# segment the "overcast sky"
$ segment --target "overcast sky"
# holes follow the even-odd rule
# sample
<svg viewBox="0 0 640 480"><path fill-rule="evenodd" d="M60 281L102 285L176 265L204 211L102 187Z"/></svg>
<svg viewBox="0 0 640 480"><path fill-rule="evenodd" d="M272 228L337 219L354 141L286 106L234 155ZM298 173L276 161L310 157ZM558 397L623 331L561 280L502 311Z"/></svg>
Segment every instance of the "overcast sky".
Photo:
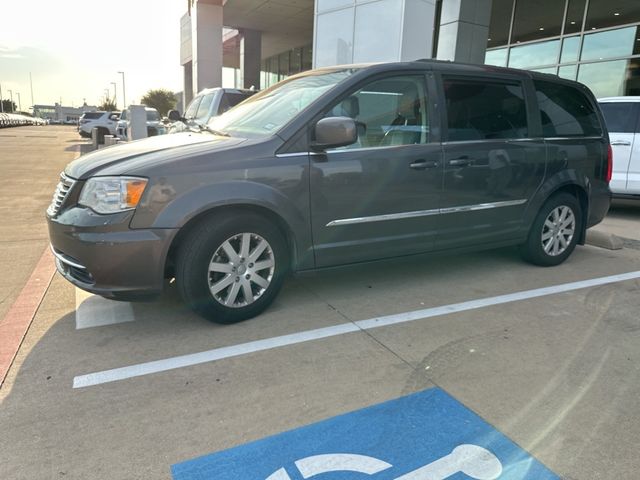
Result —
<svg viewBox="0 0 640 480"><path fill-rule="evenodd" d="M182 90L182 69L179 63L180 38L179 21L188 6L185 0L13 0L0 2L0 86L3 98L9 98L9 90L13 91L14 102L18 103L16 92L20 93L22 109L26 111L32 105L29 77L31 71L33 79L33 100L35 104L53 104L61 99L63 105L82 105L84 98L89 105L95 105L103 99L107 88L113 97L112 82L116 82L118 106L122 106L122 77L117 71L125 71L127 104L138 100L150 88L164 88L174 91Z"/></svg>

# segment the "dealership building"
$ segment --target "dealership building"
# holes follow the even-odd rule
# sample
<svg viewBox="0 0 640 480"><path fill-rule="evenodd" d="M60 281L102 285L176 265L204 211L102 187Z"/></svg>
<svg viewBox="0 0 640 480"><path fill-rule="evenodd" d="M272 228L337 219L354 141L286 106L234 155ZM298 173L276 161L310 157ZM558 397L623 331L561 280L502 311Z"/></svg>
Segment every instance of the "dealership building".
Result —
<svg viewBox="0 0 640 480"><path fill-rule="evenodd" d="M405 61L427 58L514 67L554 74L587 84L597 96L640 95L640 0L187 0L187 11L181 19L181 64L184 70L185 101L204 88L216 86L265 88L288 76L311 68L352 63Z"/></svg>

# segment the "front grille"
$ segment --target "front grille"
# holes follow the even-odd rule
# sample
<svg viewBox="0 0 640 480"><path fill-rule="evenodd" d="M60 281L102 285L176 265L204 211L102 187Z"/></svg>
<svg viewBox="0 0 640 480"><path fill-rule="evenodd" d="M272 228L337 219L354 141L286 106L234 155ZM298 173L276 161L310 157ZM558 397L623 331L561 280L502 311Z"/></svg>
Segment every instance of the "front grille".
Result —
<svg viewBox="0 0 640 480"><path fill-rule="evenodd" d="M47 210L47 214L52 217L56 215L59 211L72 187L75 182L75 180L68 177L62 172L60 175L60 181L57 186L51 204Z"/></svg>

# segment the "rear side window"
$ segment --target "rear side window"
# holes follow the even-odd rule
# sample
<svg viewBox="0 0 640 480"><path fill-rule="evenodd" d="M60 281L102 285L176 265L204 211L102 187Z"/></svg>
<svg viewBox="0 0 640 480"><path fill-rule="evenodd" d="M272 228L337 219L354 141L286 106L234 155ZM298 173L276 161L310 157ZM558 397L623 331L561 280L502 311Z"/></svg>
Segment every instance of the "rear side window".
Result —
<svg viewBox="0 0 640 480"><path fill-rule="evenodd" d="M225 92L227 93L224 93L219 106L218 110L218 114L221 114L240 103L252 94L246 94Z"/></svg>
<svg viewBox="0 0 640 480"><path fill-rule="evenodd" d="M602 135L602 131L595 108L582 92L570 86L542 81L535 81L536 91L541 118L543 133L544 137L565 137Z"/></svg>
<svg viewBox="0 0 640 480"><path fill-rule="evenodd" d="M476 140L526 138L528 134L526 104L522 84L518 82L499 82L488 80L471 80L445 79L444 86L448 119L448 141L469 141Z"/></svg>
<svg viewBox="0 0 640 480"><path fill-rule="evenodd" d="M83 114L83 119L98 119L102 117L104 113L105 112L87 112Z"/></svg>
<svg viewBox="0 0 640 480"><path fill-rule="evenodd" d="M616 103L602 103L599 105L604 116L606 125L609 132L622 133L633 133L636 129L637 112L634 103Z"/></svg>

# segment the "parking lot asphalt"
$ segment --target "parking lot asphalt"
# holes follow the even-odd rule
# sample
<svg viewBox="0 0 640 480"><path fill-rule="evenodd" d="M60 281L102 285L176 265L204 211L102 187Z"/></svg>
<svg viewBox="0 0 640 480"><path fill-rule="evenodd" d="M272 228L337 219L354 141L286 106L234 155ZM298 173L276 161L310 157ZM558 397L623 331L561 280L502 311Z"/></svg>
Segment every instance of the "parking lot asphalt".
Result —
<svg viewBox="0 0 640 480"><path fill-rule="evenodd" d="M452 256L415 257L332 270L290 278L273 306L258 318L232 326L214 325L195 315L181 304L174 285L167 283L166 293L155 303L123 304L83 295L56 274L0 391L0 478L23 479L146 479L171 478L170 465L436 386L449 393L564 479L635 479L639 470L640 412L640 279L610 280L589 288L575 282L640 271L640 250L634 241L640 220L640 204L616 205L602 227L628 240L622 250L612 251L589 246L579 247L565 264L549 269L527 265L512 248ZM33 225L30 229L18 217L2 227L0 241L15 249L12 253L2 248L3 270L15 270L11 285L19 291L47 241L41 213L47 206L67 147L75 137L67 129L40 151L25 146L14 172L23 172L25 184L41 185L42 194L33 200ZM119 367L138 374L94 385L77 380ZM219 359L180 365L178 358L209 351L232 353ZM281 345L272 339L299 339L302 331L332 331L334 335ZM23 255L20 240L37 231L30 261L7 263ZM146 374L139 366L162 360L173 368ZM370 329L373 319L389 316L410 320ZM25 129L11 129L15 144L31 144ZM249 342L258 342L266 348L243 354ZM501 303L495 298L518 292L530 292ZM460 303L484 299L473 309L459 308ZM5 139L0 137L0 158L7 158ZM42 157L58 158L44 170ZM541 292L535 289L565 285Z"/></svg>

